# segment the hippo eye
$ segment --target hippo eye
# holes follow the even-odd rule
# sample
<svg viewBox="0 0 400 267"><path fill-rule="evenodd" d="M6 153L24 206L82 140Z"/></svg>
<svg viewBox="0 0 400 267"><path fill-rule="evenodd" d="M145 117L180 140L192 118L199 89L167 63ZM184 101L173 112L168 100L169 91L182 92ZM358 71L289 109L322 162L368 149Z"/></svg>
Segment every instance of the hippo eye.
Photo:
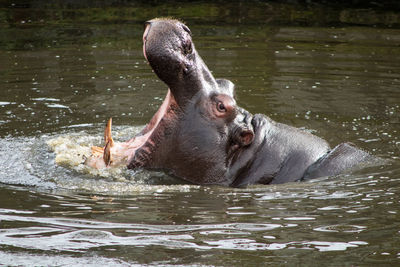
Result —
<svg viewBox="0 0 400 267"><path fill-rule="evenodd" d="M220 101L217 103L217 110L222 113L228 112L227 111L225 105Z"/></svg>

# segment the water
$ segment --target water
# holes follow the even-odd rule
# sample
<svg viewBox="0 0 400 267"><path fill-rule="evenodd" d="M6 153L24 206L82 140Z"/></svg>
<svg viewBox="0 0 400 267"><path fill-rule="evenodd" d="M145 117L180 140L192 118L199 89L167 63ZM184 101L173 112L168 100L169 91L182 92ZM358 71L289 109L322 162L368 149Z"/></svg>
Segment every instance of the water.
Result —
<svg viewBox="0 0 400 267"><path fill-rule="evenodd" d="M311 6L311 13L301 5L254 3L227 4L225 8L213 3L188 3L179 8L165 4L151 7L144 4L102 8L82 2L80 7L56 2L55 7L37 1L27 6L4 5L0 13L0 84L0 265L51 266L214 265L314 265L318 262L333 266L400 264L400 258L400 138L400 45L399 14L396 10L364 9ZM167 14L183 18L193 32L196 47L215 76L231 79L236 85L238 103L251 112L267 114L275 120L302 128L326 139L333 146L345 140L390 161L387 165L372 167L348 175L302 183L268 186L253 186L241 189L189 185L159 172L131 171L124 169L97 172L80 165L92 144L100 145L104 123L112 116L115 126L115 139L122 141L136 134L156 111L166 92L166 86L156 78L143 58L141 47L142 21Z"/></svg>

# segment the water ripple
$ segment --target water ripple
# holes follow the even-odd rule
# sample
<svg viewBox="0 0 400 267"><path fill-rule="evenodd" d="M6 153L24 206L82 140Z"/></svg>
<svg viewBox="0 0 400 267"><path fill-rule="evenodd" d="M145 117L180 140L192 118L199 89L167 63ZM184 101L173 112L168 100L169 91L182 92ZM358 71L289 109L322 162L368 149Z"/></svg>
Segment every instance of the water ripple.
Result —
<svg viewBox="0 0 400 267"><path fill-rule="evenodd" d="M23 215L27 213L3 209L0 216L1 221L10 221L40 224L42 226L31 226L0 230L0 239L4 245L28 249L67 251L83 251L93 248L107 246L123 246L127 245L134 246L150 246L157 245L169 248L192 248L204 250L214 249L243 250L274 250L288 248L309 248L321 251L332 251L345 250L350 247L356 247L365 243L314 241L294 241L281 243L277 242L271 243L267 240L276 239L276 236L265 235L265 241L261 242L250 237L257 232L263 233L281 228L296 227L296 224L267 224L239 223L192 225L159 225L115 223L77 219L59 218L49 218L14 215L19 214ZM346 232L351 233L364 231L365 227L354 225L334 225L314 228L315 231L328 232ZM315 220L310 217L287 217L286 220ZM238 238L220 238L224 236L238 236Z"/></svg>

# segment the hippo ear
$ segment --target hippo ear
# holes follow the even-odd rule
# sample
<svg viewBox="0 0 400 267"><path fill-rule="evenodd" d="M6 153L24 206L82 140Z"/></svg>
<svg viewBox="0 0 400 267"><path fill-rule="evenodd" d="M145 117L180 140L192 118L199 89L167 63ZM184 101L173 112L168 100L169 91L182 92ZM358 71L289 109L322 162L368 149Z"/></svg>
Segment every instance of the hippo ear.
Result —
<svg viewBox="0 0 400 267"><path fill-rule="evenodd" d="M235 92L235 87L234 82L233 84L230 80L224 79L216 79L216 81L218 85L219 89L221 93L226 94L234 98L236 97Z"/></svg>

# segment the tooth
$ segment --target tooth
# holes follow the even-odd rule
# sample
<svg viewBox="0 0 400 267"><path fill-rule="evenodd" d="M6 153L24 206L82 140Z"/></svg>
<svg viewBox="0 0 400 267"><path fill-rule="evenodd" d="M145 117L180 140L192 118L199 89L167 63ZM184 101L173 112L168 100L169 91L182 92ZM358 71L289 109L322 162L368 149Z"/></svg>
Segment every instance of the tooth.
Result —
<svg viewBox="0 0 400 267"><path fill-rule="evenodd" d="M114 142L111 135L112 118L110 118L107 123L104 134L104 139L106 144L104 148L103 159L105 163L106 166L109 166L112 162L111 149L114 145Z"/></svg>
<svg viewBox="0 0 400 267"><path fill-rule="evenodd" d="M111 130L112 124L112 118L110 118L107 123L104 133L104 139L106 146L109 141L111 142L111 147L115 146L114 145L114 142L112 138Z"/></svg>
<svg viewBox="0 0 400 267"><path fill-rule="evenodd" d="M103 158L104 162L107 167L112 163L112 158L110 148L111 150L111 143L110 141L108 142L107 143L104 148Z"/></svg>

